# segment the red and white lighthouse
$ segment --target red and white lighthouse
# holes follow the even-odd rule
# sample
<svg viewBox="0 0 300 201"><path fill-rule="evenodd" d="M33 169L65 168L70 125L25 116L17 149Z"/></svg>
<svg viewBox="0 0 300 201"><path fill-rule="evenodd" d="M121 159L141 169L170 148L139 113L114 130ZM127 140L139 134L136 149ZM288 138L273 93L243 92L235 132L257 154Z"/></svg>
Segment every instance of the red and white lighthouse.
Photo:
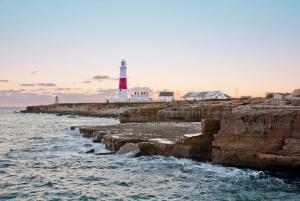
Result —
<svg viewBox="0 0 300 201"><path fill-rule="evenodd" d="M126 61L124 60L121 61L120 71L119 88L119 102L128 102L127 85L127 72Z"/></svg>

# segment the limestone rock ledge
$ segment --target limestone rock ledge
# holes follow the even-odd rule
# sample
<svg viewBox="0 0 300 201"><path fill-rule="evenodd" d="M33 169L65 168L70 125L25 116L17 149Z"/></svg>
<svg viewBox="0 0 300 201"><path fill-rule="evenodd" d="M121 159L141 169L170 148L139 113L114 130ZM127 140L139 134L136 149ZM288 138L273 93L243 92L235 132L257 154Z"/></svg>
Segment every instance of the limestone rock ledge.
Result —
<svg viewBox="0 0 300 201"><path fill-rule="evenodd" d="M90 137L95 141L104 143L107 149L116 152L120 150L120 148L129 143L137 143L140 151L137 155L157 155L193 158L199 160L210 160L211 152L211 143L216 126L212 125L218 122L220 125L219 120L211 120L208 119L202 122L205 129L203 129L204 133L201 133L201 122L159 122L151 123L134 123L120 124L109 126L85 127L80 127L80 132L86 137Z"/></svg>
<svg viewBox="0 0 300 201"><path fill-rule="evenodd" d="M217 163L242 167L247 167L261 169L266 169L280 171L297 171L300 167L300 109L270 109L266 110L256 109L246 111L244 110L237 111L223 118L221 122L221 128L214 137L212 152L212 161Z"/></svg>
<svg viewBox="0 0 300 201"><path fill-rule="evenodd" d="M50 113L60 115L77 115L86 116L119 118L120 122L123 123L140 122L138 123L155 122L200 122L202 118L220 118L231 113L233 109L242 104L244 104L241 101L204 101L188 102L184 101L168 102L159 102L137 103L129 102L131 103L65 103L48 105L28 106L24 112L25 113Z"/></svg>
<svg viewBox="0 0 300 201"><path fill-rule="evenodd" d="M204 103L199 102L195 104L188 104L181 103L181 105L164 107L160 106L149 108L145 107L135 108L130 109L121 114L119 118L121 123L140 122L200 122L204 118L221 118L228 114L231 114L234 109L239 106L239 103L226 102L214 103L215 102L208 103L202 102Z"/></svg>

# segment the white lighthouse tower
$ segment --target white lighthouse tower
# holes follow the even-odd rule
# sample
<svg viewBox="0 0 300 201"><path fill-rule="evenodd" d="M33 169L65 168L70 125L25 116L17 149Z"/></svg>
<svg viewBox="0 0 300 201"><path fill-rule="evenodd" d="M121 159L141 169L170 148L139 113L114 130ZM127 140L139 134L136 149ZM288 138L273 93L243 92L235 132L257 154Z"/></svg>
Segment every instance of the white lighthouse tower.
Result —
<svg viewBox="0 0 300 201"><path fill-rule="evenodd" d="M119 102L128 102L127 85L127 72L126 61L124 60L121 61L120 71L119 88Z"/></svg>

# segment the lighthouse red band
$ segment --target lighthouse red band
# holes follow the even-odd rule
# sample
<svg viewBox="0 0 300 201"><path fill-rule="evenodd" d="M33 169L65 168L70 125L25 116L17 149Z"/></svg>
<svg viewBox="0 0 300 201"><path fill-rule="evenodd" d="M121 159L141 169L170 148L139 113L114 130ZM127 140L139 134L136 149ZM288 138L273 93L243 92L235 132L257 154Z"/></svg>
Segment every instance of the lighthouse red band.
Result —
<svg viewBox="0 0 300 201"><path fill-rule="evenodd" d="M127 89L127 78L120 78L119 81L119 90L126 89Z"/></svg>

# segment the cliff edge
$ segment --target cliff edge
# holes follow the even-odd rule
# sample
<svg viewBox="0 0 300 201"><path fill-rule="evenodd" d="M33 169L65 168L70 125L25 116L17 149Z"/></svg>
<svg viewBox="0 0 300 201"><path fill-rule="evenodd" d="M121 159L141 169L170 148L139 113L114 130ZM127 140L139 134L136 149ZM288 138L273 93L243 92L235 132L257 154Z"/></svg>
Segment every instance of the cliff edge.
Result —
<svg viewBox="0 0 300 201"><path fill-rule="evenodd" d="M214 138L212 152L212 161L217 163L242 167L248 167L260 169L266 169L280 171L297 171L300 167L300 109L295 107L295 108L264 109L258 108L233 112L222 119L220 129L218 133L214 135Z"/></svg>

